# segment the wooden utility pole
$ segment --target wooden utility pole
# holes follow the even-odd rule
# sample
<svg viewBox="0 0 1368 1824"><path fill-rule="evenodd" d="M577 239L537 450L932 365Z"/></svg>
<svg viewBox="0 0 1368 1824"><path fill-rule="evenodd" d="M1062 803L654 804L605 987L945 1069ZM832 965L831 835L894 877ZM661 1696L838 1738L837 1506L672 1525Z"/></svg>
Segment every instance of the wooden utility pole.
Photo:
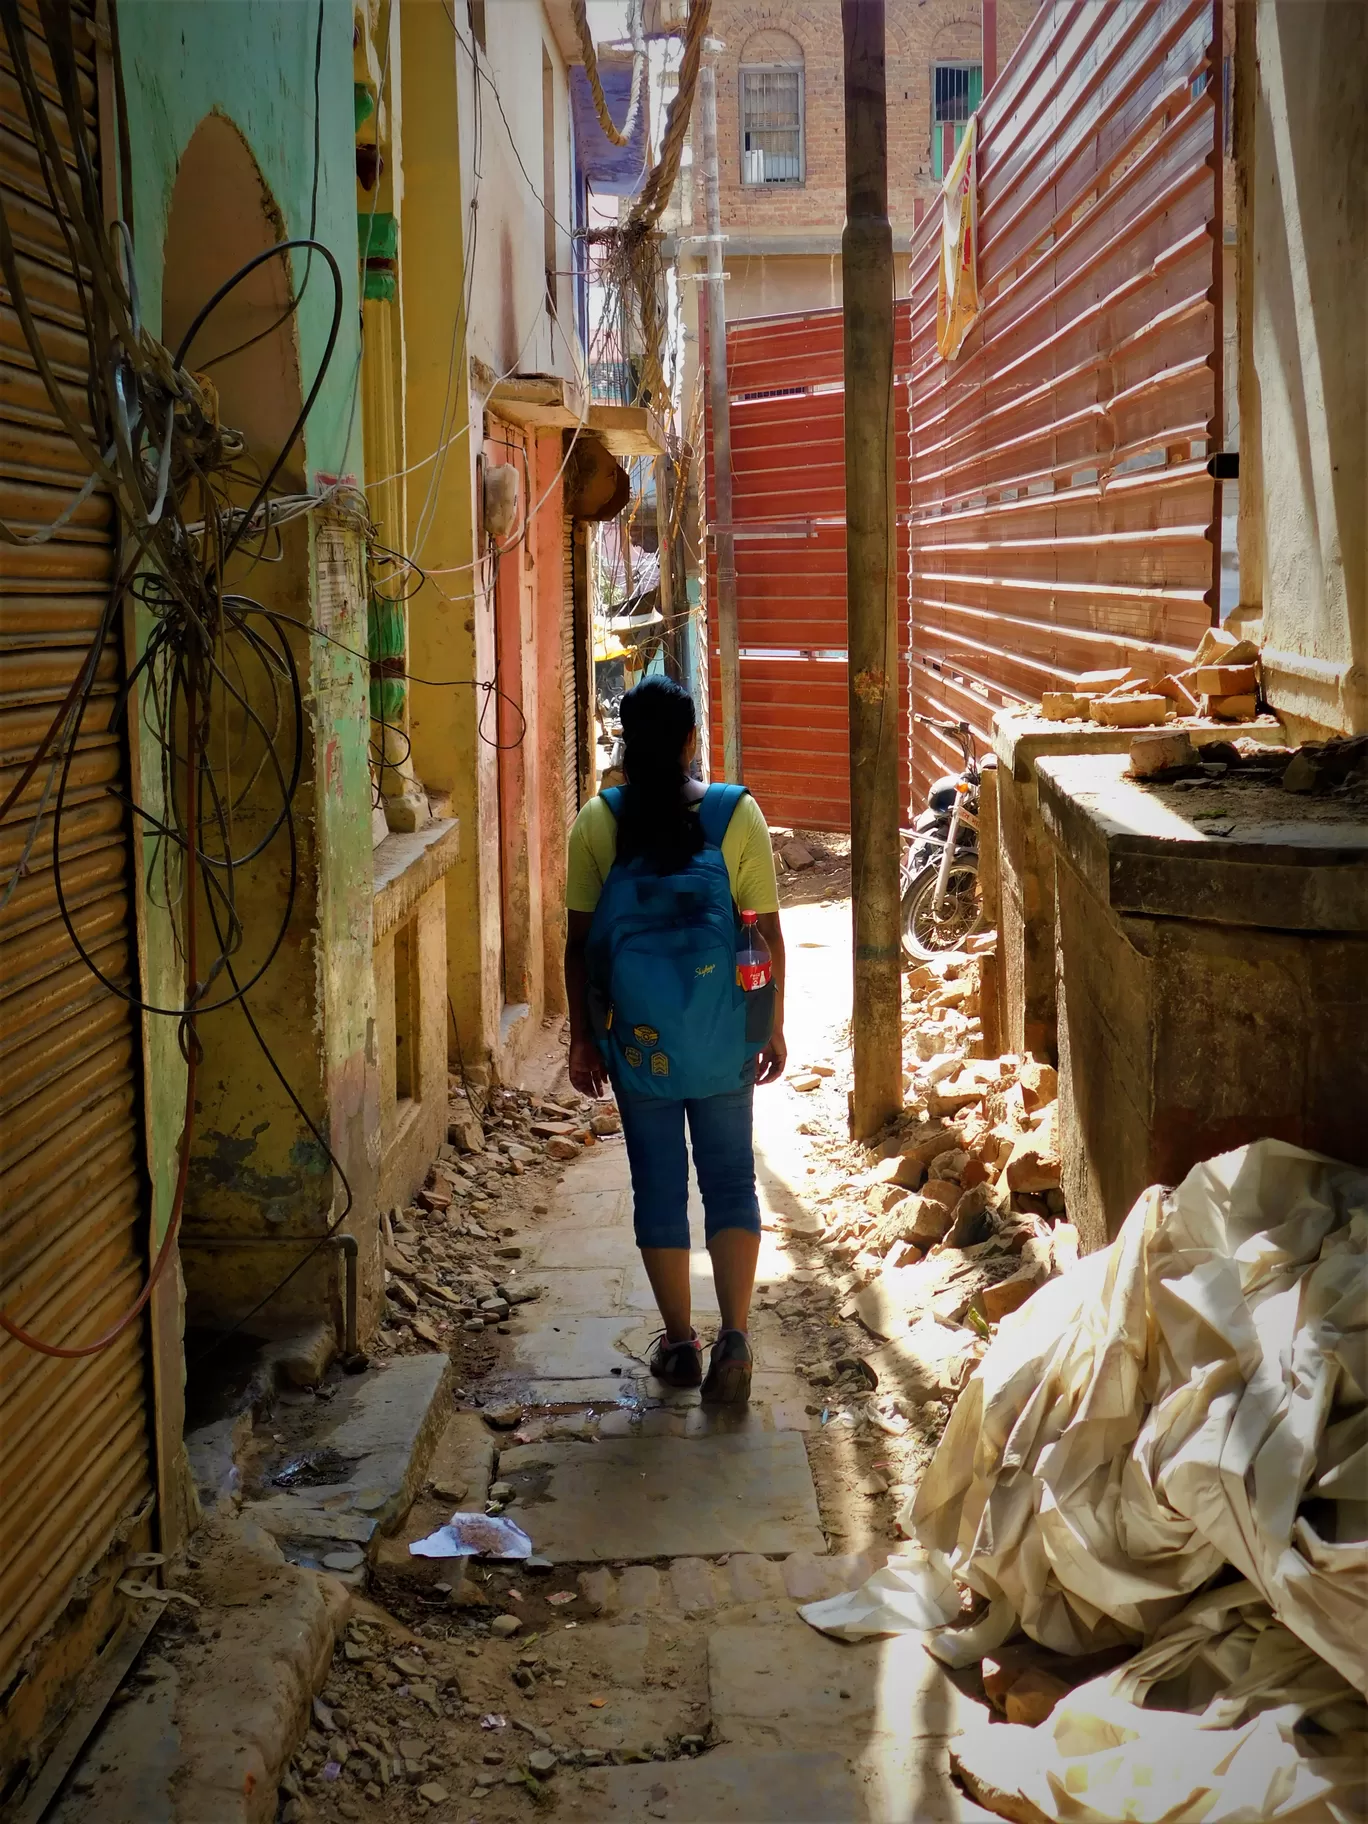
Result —
<svg viewBox="0 0 1368 1824"><path fill-rule="evenodd" d="M699 76L703 134L703 152L707 218L706 341L715 514L712 532L716 557L716 582L713 609L718 634L724 778L729 782L742 782L741 704L732 485L731 431L727 376L727 352L717 132L715 70L706 54Z"/></svg>
<svg viewBox="0 0 1368 1824"><path fill-rule="evenodd" d="M898 652L894 549L893 389L894 297L892 238L887 205L887 134L884 0L842 0L847 216L842 238L849 704L853 927L853 1136L868 1138L902 1107L899 753Z"/></svg>

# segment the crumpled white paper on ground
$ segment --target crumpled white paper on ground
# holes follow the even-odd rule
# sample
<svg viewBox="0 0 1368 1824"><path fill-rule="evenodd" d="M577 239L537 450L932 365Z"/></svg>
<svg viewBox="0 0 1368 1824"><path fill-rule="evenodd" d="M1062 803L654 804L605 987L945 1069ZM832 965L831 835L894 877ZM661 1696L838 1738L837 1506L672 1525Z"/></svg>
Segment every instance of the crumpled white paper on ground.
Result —
<svg viewBox="0 0 1368 1824"><path fill-rule="evenodd" d="M495 1515L457 1512L450 1521L429 1535L410 1544L410 1555L435 1558L452 1558L476 1556L519 1560L529 1558L533 1552L532 1542L526 1533L512 1521Z"/></svg>

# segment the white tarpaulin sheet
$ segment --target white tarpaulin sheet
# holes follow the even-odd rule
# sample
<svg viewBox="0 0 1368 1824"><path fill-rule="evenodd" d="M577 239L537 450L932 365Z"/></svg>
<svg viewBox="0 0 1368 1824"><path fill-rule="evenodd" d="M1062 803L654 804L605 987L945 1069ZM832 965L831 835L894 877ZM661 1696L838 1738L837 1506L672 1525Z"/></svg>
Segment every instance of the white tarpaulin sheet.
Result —
<svg viewBox="0 0 1368 1824"><path fill-rule="evenodd" d="M1065 1654L1149 1638L1226 1564L1248 1579L1280 1622L1364 1692L1368 1686L1368 1174L1275 1141L1261 1141L1196 1166L1174 1192L1151 1189L1137 1202L1114 1243L1043 1288L1006 1320L962 1397L903 1524L927 1553L945 1553L956 1576L989 1599L1006 1599L1027 1635Z"/></svg>
<svg viewBox="0 0 1368 1824"><path fill-rule="evenodd" d="M1266 1819L1307 1824L1362 1819L1366 1799L1368 1708L1336 1672L1273 1618L1252 1583L1240 1580L1199 1596L1117 1672L1084 1683L1059 1702L1050 1718L1036 1728L980 1723L951 1745L952 1759L970 1792L1004 1815L1037 1824L1262 1824Z"/></svg>

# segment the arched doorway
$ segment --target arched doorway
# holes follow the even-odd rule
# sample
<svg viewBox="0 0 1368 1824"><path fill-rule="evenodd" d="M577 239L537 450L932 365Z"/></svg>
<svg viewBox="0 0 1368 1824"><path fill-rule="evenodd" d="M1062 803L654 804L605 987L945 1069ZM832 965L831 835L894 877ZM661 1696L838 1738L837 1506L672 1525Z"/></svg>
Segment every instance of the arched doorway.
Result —
<svg viewBox="0 0 1368 1824"><path fill-rule="evenodd" d="M263 536L247 538L225 570L225 587L248 604L247 623L263 643L233 633L219 638L213 714L217 815L204 836L204 850L251 858L216 873L220 891L200 898L204 950L211 957L227 947L231 958L206 999L221 1003L265 968L246 1000L206 1014L199 1027L204 1050L182 1244L187 1290L187 1330L216 1331L245 1318L256 1335L278 1334L324 1314L331 1290L332 1258L322 1253L259 1312L254 1312L304 1251L281 1244L316 1235L327 1225L335 1189L331 1164L291 1101L272 1060L318 1128L325 1131L325 1091L318 1017L318 908L308 519L301 517ZM246 506L294 427L302 399L291 286L304 282L304 266L284 255L263 262L216 306L185 352L186 366L213 383L222 423L242 433L245 448L226 485L233 502ZM245 140L230 120L211 114L196 129L181 160L172 197L164 259L161 340L174 352L206 302L242 267L285 237L281 216ZM303 443L292 448L274 485L280 493L304 490ZM329 275L315 260L309 282L326 286ZM297 766L298 782L291 801L286 787Z"/></svg>

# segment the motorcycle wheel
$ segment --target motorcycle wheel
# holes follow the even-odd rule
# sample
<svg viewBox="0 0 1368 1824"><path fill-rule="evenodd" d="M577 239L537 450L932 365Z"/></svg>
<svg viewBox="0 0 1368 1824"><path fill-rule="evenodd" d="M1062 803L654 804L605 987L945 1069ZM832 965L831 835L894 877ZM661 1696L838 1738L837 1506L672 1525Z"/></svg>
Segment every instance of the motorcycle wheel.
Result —
<svg viewBox="0 0 1368 1824"><path fill-rule="evenodd" d="M956 949L984 926L984 914L976 858L963 855L951 863L941 915L935 915L936 886L940 860L932 861L911 879L901 900L903 946L908 955L922 961Z"/></svg>

